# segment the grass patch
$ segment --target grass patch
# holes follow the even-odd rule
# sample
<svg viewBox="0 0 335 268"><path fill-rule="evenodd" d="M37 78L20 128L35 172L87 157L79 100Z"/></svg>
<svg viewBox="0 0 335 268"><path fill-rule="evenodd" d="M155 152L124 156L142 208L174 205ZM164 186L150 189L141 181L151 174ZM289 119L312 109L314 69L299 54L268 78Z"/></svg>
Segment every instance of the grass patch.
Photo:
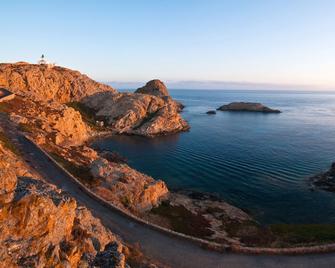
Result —
<svg viewBox="0 0 335 268"><path fill-rule="evenodd" d="M34 133L34 128L33 126L28 124L20 123L19 125L19 129L24 132L30 133Z"/></svg>
<svg viewBox="0 0 335 268"><path fill-rule="evenodd" d="M67 107L68 106L74 109L80 113L85 123L86 123L91 127L95 129L100 130L104 129L104 127L100 127L96 125L96 121L100 119L96 116L96 110L89 107L79 102L70 102L72 103L67 103Z"/></svg>
<svg viewBox="0 0 335 268"><path fill-rule="evenodd" d="M17 155L20 155L20 152L19 151L9 138L4 134L6 133L0 132L0 141L3 145L4 147L12 152Z"/></svg>
<svg viewBox="0 0 335 268"><path fill-rule="evenodd" d="M182 233L189 235L198 237L203 238L208 237L214 233L209 229L210 226L208 222L203 216L198 214L194 214L183 206L173 206L168 202L162 202L161 205L151 210L151 213L162 216L167 219L171 225L173 230Z"/></svg>
<svg viewBox="0 0 335 268"><path fill-rule="evenodd" d="M121 198L121 202L126 208L130 208L131 206L131 201L129 197L128 196L124 196Z"/></svg>
<svg viewBox="0 0 335 268"><path fill-rule="evenodd" d="M335 224L275 224L269 226L272 233L276 236L280 238L283 242L291 244L298 244L321 243L327 243L335 241Z"/></svg>
<svg viewBox="0 0 335 268"><path fill-rule="evenodd" d="M61 156L56 153L52 152L49 152L52 157L64 168L75 177L81 180L83 183L92 187L97 186L99 183L98 179L94 178L90 173L90 171L88 167L80 166L76 165L69 161L65 159Z"/></svg>
<svg viewBox="0 0 335 268"><path fill-rule="evenodd" d="M335 224L274 224L266 226L260 226L252 222L242 224L226 223L225 229L231 236L239 237L241 242L249 246L255 246L278 247L276 248L285 247L305 246L312 245L318 245L328 243L335 242Z"/></svg>
<svg viewBox="0 0 335 268"><path fill-rule="evenodd" d="M9 113L11 109L11 105L7 102L1 102L0 105L0 112Z"/></svg>

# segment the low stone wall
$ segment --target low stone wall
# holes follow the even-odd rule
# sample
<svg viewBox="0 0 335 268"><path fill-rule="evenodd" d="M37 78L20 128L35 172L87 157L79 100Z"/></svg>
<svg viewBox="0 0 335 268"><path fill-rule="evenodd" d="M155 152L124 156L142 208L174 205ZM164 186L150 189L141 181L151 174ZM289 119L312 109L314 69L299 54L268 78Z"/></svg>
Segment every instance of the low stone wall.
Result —
<svg viewBox="0 0 335 268"><path fill-rule="evenodd" d="M152 229L160 232L167 235L174 237L178 239L184 239L195 243L203 247L213 250L223 252L231 252L247 254L258 254L281 255L292 255L305 254L326 253L335 252L335 243L316 246L304 247L280 248L247 247L242 246L230 245L226 245L217 243L194 237L173 231L168 229L149 222L135 216L127 211L116 206L111 203L106 201L89 189L76 178L71 174L64 168L55 160L43 149L32 140L28 137L24 136L26 140L31 143L45 155L51 161L71 179L82 189L82 191L97 201L102 205L138 223L146 226Z"/></svg>
<svg viewBox="0 0 335 268"><path fill-rule="evenodd" d="M180 233L171 230L149 222L142 219L134 215L123 209L118 207L111 203L103 199L95 193L89 189L63 167L51 156L43 149L27 136L23 136L27 141L31 143L45 155L51 161L71 179L80 187L83 192L87 194L94 199L104 206L124 216L125 216L131 220L135 221L140 224L142 224L150 228L161 232L168 235L178 238L189 240L201 245L202 246L219 251L224 251L229 250L230 246L216 243L205 240Z"/></svg>

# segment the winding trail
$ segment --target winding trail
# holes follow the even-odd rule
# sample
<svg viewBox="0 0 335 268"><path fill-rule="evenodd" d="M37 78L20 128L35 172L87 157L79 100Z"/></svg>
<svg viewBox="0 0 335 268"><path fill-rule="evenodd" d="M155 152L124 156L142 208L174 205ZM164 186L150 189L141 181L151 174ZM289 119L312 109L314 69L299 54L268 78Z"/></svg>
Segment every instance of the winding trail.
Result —
<svg viewBox="0 0 335 268"><path fill-rule="evenodd" d="M90 209L94 216L100 219L106 227L119 236L125 241L129 243L134 243L138 242L144 254L164 264L174 268L209 268L230 267L228 268L253 267L257 268L264 267L285 267L300 268L317 267L319 268L335 266L335 253L327 254L304 255L296 256L274 255L250 255L231 253L220 253L204 249L192 242L167 235L132 221L128 218L104 206L81 190L81 189L64 171L60 169L45 156L36 146L29 142L19 133L14 128L9 121L5 119L3 114L0 114L0 125L9 133L11 138L22 152L24 158L30 166L43 176L49 182L54 184L74 197L78 203L83 205Z"/></svg>

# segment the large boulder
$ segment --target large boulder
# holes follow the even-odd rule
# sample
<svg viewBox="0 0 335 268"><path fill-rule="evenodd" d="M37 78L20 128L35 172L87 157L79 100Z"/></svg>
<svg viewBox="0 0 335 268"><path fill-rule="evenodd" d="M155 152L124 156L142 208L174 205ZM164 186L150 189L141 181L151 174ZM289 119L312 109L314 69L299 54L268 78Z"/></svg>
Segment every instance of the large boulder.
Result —
<svg viewBox="0 0 335 268"><path fill-rule="evenodd" d="M46 101L50 100L65 103L72 101L78 101L84 97L98 92L107 91L116 92L112 87L97 82L91 79L87 76L77 71L57 66L50 68L46 65L24 63L24 62L14 64L6 63L0 64L0 87L5 87L17 94L27 96L35 100L39 100Z"/></svg>
<svg viewBox="0 0 335 268"><path fill-rule="evenodd" d="M150 177L135 170L124 164L110 162L102 158L100 158L92 162L90 169L92 176L99 179L101 183L93 189L95 192L106 200L109 201L122 208L127 209L133 212L144 212L158 205L161 201L167 197L168 190L164 182L159 180L157 181Z"/></svg>
<svg viewBox="0 0 335 268"><path fill-rule="evenodd" d="M137 89L135 92L135 93L139 93L152 95L160 97L169 96L170 96L168 91L167 88L163 82L157 79L155 79L146 83L146 85Z"/></svg>

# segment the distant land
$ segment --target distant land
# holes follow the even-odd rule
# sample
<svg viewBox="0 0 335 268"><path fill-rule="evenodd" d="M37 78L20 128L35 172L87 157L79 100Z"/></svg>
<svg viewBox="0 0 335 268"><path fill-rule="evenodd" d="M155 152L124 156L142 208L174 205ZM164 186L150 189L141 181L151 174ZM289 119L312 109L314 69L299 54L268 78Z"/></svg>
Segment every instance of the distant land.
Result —
<svg viewBox="0 0 335 268"><path fill-rule="evenodd" d="M202 81L190 80L180 81L166 80L167 87L171 89L201 89L224 90L286 90L309 91L330 91L335 90L335 86L309 85L280 84L268 83L241 82L219 81ZM109 81L104 83L106 83L116 88L121 89L134 89L139 87L143 85L144 81L134 81L130 82L124 81Z"/></svg>

